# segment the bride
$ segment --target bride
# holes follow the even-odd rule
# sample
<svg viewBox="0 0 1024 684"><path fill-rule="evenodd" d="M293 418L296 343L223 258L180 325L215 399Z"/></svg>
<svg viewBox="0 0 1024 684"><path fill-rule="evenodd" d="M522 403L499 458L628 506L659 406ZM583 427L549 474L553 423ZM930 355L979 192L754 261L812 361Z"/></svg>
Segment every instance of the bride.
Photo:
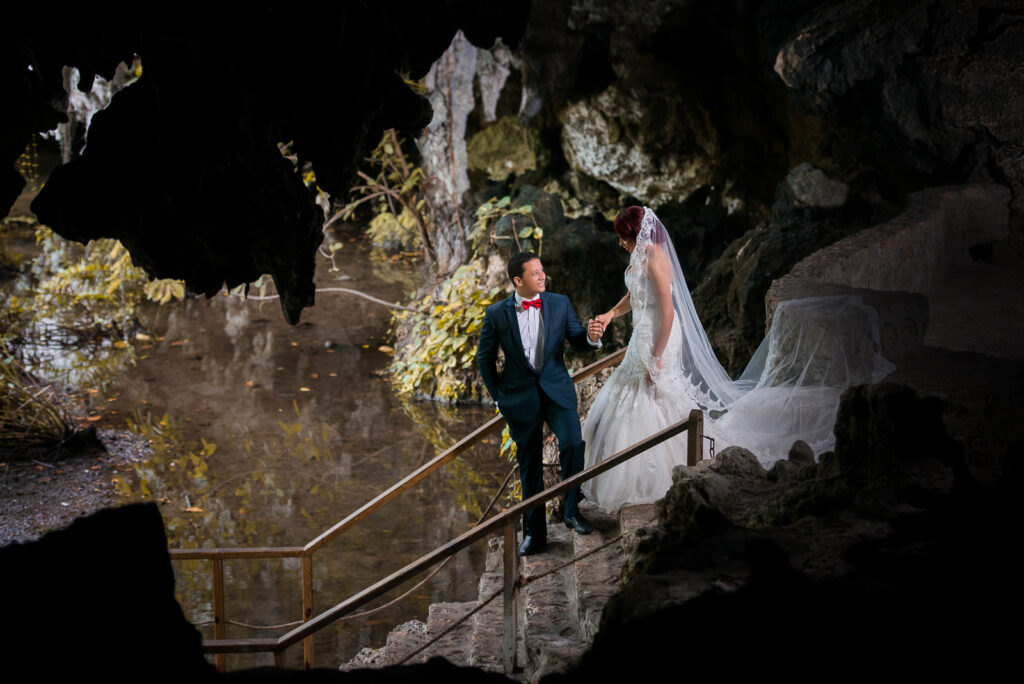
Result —
<svg viewBox="0 0 1024 684"><path fill-rule="evenodd" d="M819 297L783 302L776 310L771 329L738 381L730 378L717 359L698 318L671 241L662 223L650 208L635 206L623 210L613 222L621 246L631 255L625 274L626 295L609 311L594 318L605 328L612 319L633 311L633 332L624 358L597 395L583 427L587 467L685 418L694 407L705 411L704 433L722 447L735 444L752 450L765 465L785 457L795 440L805 440L817 454L832 448L835 417L842 391L853 384L879 381L894 368L880 354L877 314L856 296ZM672 468L685 462L685 436L681 433L582 485L584 495L608 511L629 504L648 503L663 497L671 484Z"/></svg>

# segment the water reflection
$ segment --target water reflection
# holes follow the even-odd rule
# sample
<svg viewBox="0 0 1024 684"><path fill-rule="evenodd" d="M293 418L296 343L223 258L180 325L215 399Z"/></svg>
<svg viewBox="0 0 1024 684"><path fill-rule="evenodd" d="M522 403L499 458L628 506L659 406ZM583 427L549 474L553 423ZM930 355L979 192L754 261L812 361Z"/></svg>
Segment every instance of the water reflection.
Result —
<svg viewBox="0 0 1024 684"><path fill-rule="evenodd" d="M65 335L33 335L20 349L35 371L62 384L88 390L82 398L88 419L100 427L129 428L151 442L152 453L116 482L124 501L155 500L161 507L171 548L227 546L297 546L305 543L493 415L492 410L402 403L381 374L390 358L377 349L384 343L391 316L385 308L357 297L322 293L297 327L284 324L277 302L254 302L228 296L138 307L140 332L123 339L84 344ZM316 612L321 611L466 530L490 500L508 467L491 443L469 453L316 554L313 565ZM328 629L316 637L317 664L335 666L364 646L380 646L393 625L411 619L425 619L429 602L474 600L485 549L479 546L463 552L407 600L369 618ZM227 616L240 622L266 625L292 622L301 616L298 560L226 561ZM317 287L350 286L391 302L407 298L417 273L410 265L374 256L360 243L348 242L336 256L338 272L324 264L317 274ZM210 571L208 562L191 561L175 564L178 596L187 616L197 623L212 620ZM271 663L267 655L229 657L230 668ZM228 637L268 636L273 634L228 626ZM30 290L30 281L7 283L6 294ZM288 665L300 666L301 648L288 652ZM202 626L203 635L212 637L212 626Z"/></svg>
<svg viewBox="0 0 1024 684"><path fill-rule="evenodd" d="M152 347L105 392L91 398L95 410L106 409L106 421L126 423L152 442L153 456L119 484L126 499L151 498L161 502L171 547L302 545L490 417L492 411L401 403L382 374L389 357L379 351L390 318L385 308L357 298L323 295L297 328L284 325L275 301L261 305L227 296L144 309L143 325L153 334ZM318 553L313 563L317 613L468 529L495 492L507 468L491 444L470 453ZM424 618L430 601L473 600L482 563L482 547L465 551L406 601L360 623L342 623L316 637L318 665L335 665L364 646L379 646L395 623ZM298 560L226 562L227 610L230 618L248 623L281 625L301 616ZM330 287L337 279L358 280L361 289L393 301L406 296L402 277L383 283L372 274L377 265L349 244L338 275L322 269L317 285ZM177 566L179 596L187 615L197 622L211 619L211 577L207 563L194 561ZM269 663L269 656L231 657L231 667ZM268 636L261 632L229 627L230 637ZM291 649L289 664L298 666L301 649Z"/></svg>

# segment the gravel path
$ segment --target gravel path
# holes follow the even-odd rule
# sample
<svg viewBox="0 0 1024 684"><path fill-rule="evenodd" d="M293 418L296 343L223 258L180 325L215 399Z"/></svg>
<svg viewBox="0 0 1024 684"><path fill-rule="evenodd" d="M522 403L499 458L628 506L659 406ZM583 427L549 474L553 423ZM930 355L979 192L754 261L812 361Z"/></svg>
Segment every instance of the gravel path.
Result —
<svg viewBox="0 0 1024 684"><path fill-rule="evenodd" d="M66 526L76 518L104 508L129 502L118 491L115 480L133 477L132 464L149 458L150 450L147 440L130 432L100 429L97 433L107 452L97 451L49 463L9 459L6 454L0 454L0 545L36 539L48 531Z"/></svg>

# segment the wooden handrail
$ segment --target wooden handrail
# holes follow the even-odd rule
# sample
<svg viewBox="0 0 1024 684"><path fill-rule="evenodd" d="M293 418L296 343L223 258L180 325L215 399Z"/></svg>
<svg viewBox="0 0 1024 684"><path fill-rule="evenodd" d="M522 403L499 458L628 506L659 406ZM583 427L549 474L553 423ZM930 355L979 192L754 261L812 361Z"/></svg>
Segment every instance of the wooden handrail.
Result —
<svg viewBox="0 0 1024 684"><path fill-rule="evenodd" d="M309 636L413 577L417 574L479 540L491 535L511 518L518 516L657 445L684 431L692 430L696 433L702 432L703 416L699 410L693 410L689 417L633 445L491 518L381 580L336 605L278 638L274 650L282 650ZM216 653L251 652L250 640L212 640L203 642L216 647Z"/></svg>
<svg viewBox="0 0 1024 684"><path fill-rule="evenodd" d="M306 556L305 547L238 547L236 548L222 548L170 549L169 552L173 560L198 560L260 558L300 558Z"/></svg>

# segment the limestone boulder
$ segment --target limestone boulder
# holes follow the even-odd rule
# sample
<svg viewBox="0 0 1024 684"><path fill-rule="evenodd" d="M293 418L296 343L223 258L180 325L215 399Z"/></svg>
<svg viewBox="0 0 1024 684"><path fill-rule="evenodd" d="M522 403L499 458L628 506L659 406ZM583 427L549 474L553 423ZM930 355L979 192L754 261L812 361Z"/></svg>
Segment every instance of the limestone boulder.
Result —
<svg viewBox="0 0 1024 684"><path fill-rule="evenodd" d="M638 198L654 207L673 201L680 201L712 179L719 150L717 135L707 111L696 102L676 95L638 92L621 85L614 85L597 96L569 104L560 114L562 150L570 165L576 170L606 182L624 194Z"/></svg>
<svg viewBox="0 0 1024 684"><path fill-rule="evenodd" d="M813 451L807 443L802 440L796 440L790 450L788 456L788 461L799 466L810 465L814 465L815 461Z"/></svg>

